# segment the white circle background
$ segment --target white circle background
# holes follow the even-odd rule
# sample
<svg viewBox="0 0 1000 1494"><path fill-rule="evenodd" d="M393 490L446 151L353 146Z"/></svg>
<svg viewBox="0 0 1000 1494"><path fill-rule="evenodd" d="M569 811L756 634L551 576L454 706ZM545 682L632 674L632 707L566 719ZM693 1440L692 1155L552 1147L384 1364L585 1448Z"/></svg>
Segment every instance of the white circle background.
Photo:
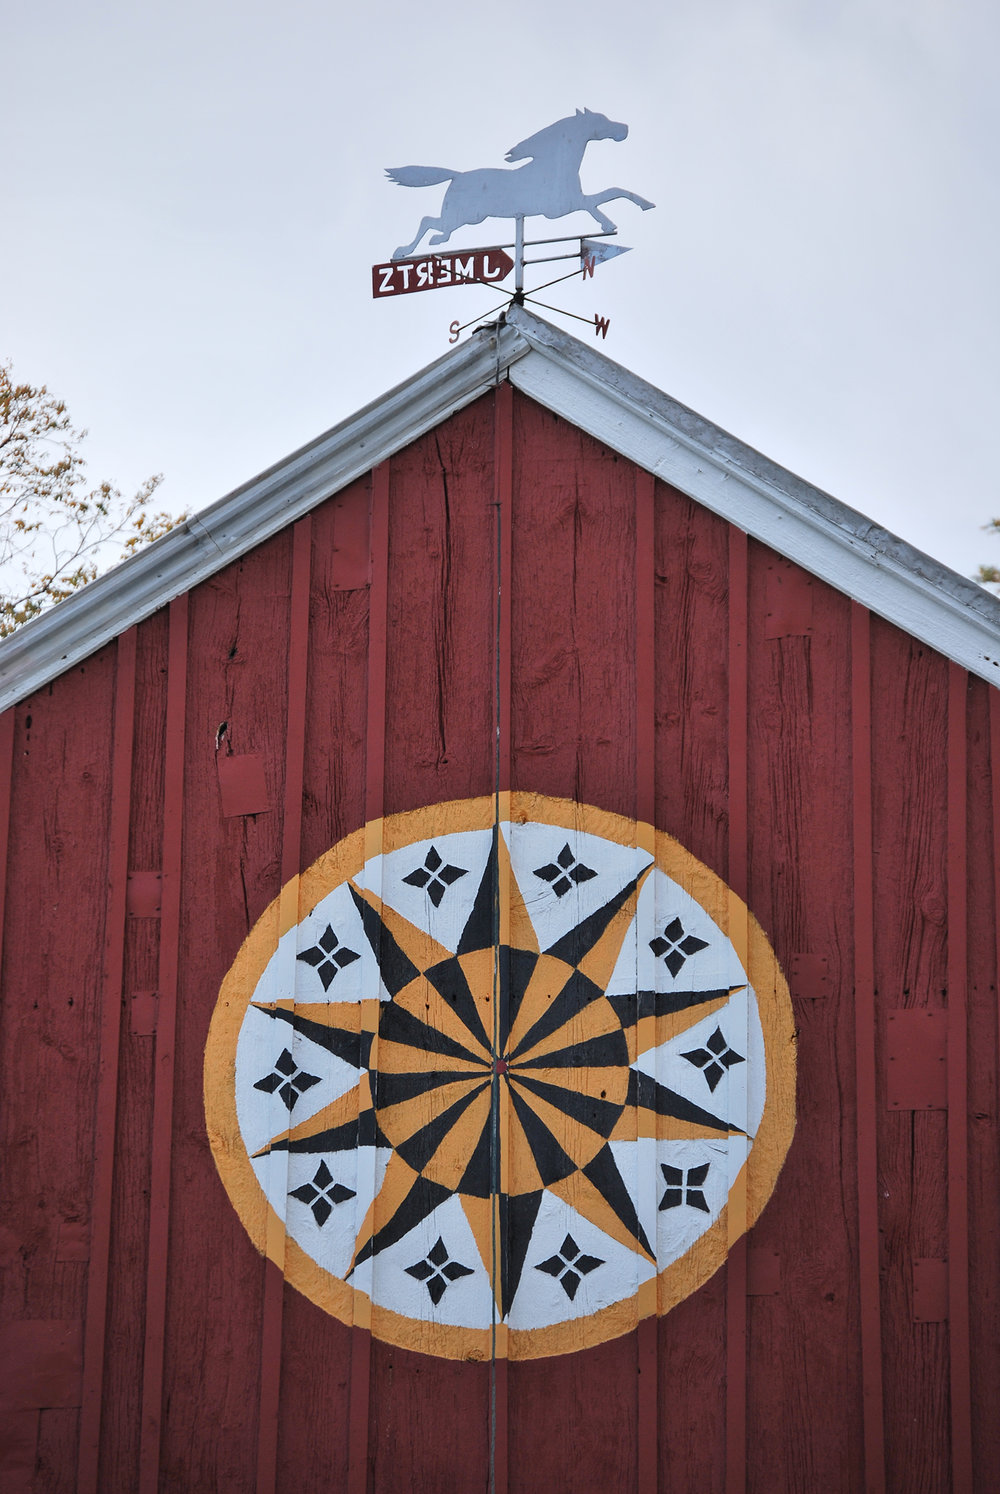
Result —
<svg viewBox="0 0 1000 1494"><path fill-rule="evenodd" d="M611 1142L612 1151L649 1241L655 1241L658 1272L682 1256L717 1219L749 1151L763 1112L766 1076L764 1042L754 993L732 943L698 903L658 867L645 880L607 993L688 992L739 987L724 1006L638 1058L633 1066L746 1134L710 1140L643 1139ZM239 1035L236 1058L236 1105L241 1136L260 1186L292 1238L321 1269L343 1279L349 1269L358 1230L384 1175L390 1152L369 1147L347 1152L252 1154L280 1133L315 1114L355 1085L359 1071L283 1023L249 1005ZM631 1296L656 1273L646 1257L616 1241L547 1189L534 1225L524 1269L506 1321L512 1329L540 1328L581 1317ZM409 1233L355 1271L350 1283L377 1304L412 1319L470 1328L489 1328L493 1309L490 1278L457 1195L452 1195ZM650 854L579 830L530 822L500 825L514 873L542 950L603 904L652 862ZM253 1001L347 1002L378 994L387 1000L348 885L342 882L280 940L253 993ZM369 860L355 881L454 952L488 860L491 829L441 834ZM407 1268L424 1259L439 1238L469 1273L450 1284L437 1304ZM534 1268L557 1253L566 1236L603 1265L583 1277L572 1301L554 1276ZM296 956L316 943L329 924L341 944L361 956L340 970L326 992L317 971ZM287 1048L300 1069L319 1079L288 1109L279 1094L255 1088ZM353 1196L337 1204L321 1226L308 1204L289 1195L312 1180L321 1162ZM660 1208L666 1186L662 1166L688 1170L708 1163L703 1192L708 1211L693 1205ZM405 882L433 845L442 859L466 870L435 906L425 890ZM712 1092L703 1070L682 1055L705 1045L717 1028L743 1062L733 1062ZM687 957L675 975L649 945L675 919L706 947ZM575 858L598 874L560 897L536 870L554 861L567 843Z"/></svg>

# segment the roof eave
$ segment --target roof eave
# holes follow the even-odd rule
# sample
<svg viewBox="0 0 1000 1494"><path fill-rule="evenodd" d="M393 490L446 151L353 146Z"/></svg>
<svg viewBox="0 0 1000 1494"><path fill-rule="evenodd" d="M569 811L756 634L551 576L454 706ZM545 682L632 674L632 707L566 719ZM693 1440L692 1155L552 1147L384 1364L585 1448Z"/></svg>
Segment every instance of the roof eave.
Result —
<svg viewBox="0 0 1000 1494"><path fill-rule="evenodd" d="M284 528L492 387L515 361L531 351L527 341L512 325L487 328L326 433L180 525L68 599L22 627L0 645L0 711L22 699L135 624Z"/></svg>
<svg viewBox="0 0 1000 1494"><path fill-rule="evenodd" d="M991 683L1000 683L1000 600L778 465L604 356L515 305L502 323L488 327L367 407L191 519L0 644L0 711L10 706L295 520L485 392L505 376L524 393L925 643Z"/></svg>
<svg viewBox="0 0 1000 1494"><path fill-rule="evenodd" d="M714 512L982 678L1000 685L1000 600L843 503L802 480L599 353L515 308L508 319L522 330L533 351L545 356L521 359L508 375L515 387Z"/></svg>

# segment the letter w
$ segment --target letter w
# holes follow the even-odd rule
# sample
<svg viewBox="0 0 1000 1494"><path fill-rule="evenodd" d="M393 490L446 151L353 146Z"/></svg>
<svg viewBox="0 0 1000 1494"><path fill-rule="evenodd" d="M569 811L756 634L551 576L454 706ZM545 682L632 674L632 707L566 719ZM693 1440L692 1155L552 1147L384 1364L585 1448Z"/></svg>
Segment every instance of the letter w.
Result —
<svg viewBox="0 0 1000 1494"><path fill-rule="evenodd" d="M607 332L610 325L610 319L599 315L595 314L594 320L595 324L595 336L599 335L602 339L606 339Z"/></svg>

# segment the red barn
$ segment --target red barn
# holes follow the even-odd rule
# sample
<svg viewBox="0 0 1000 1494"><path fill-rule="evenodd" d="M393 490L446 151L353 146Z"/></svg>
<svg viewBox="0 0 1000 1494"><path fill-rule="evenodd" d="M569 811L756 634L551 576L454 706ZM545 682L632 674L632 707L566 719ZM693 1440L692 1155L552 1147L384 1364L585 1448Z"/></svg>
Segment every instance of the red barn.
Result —
<svg viewBox="0 0 1000 1494"><path fill-rule="evenodd" d="M998 1484L997 852L1000 834L1000 607L996 600L521 308L20 632L0 648L0 835L3 846L1 1481L4 1489L492 1494L992 1491Z"/></svg>

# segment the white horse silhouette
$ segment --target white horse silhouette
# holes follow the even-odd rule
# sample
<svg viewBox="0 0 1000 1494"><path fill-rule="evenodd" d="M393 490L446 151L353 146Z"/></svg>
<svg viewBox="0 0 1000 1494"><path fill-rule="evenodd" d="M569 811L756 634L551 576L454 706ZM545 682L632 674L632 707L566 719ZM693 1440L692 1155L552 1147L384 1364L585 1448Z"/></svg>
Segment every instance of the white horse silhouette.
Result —
<svg viewBox="0 0 1000 1494"><path fill-rule="evenodd" d="M410 256L428 230L438 230L430 240L431 246L445 243L457 228L481 223L487 218L521 218L539 215L553 220L582 209L591 214L605 232L616 232L615 224L599 210L600 204L624 197L646 211L655 204L625 189L614 186L596 194L584 194L578 175L587 143L602 139L625 140L629 126L608 120L606 116L584 109L543 129L512 148L504 158L509 162L527 162L514 170L490 168L459 172L444 168L413 166L386 169L388 179L402 186L417 187L449 182L438 218L424 217L412 243L395 249L393 260Z"/></svg>

